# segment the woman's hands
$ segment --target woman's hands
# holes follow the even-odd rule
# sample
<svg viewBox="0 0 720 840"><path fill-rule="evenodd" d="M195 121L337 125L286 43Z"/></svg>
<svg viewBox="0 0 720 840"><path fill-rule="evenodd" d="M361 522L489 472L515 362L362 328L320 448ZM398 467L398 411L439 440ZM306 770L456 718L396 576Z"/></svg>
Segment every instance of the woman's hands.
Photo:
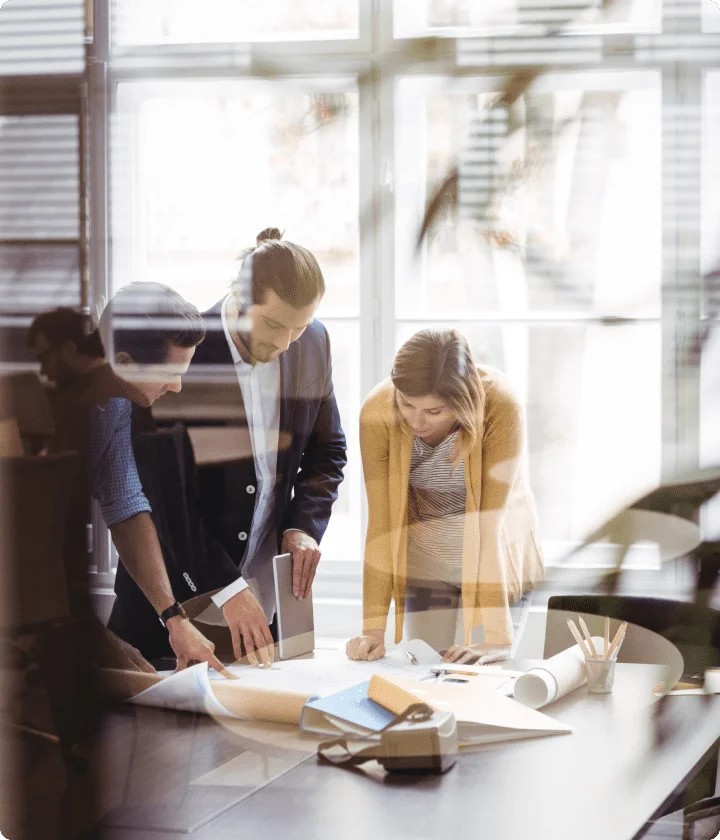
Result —
<svg viewBox="0 0 720 840"><path fill-rule="evenodd" d="M351 660L370 661L374 661L383 657L385 653L384 638L384 631L376 630L368 630L364 635L353 638L346 644L346 654Z"/></svg>
<svg viewBox="0 0 720 840"><path fill-rule="evenodd" d="M454 645L446 651L443 657L443 661L458 664L468 664L483 665L501 661L508 659L510 654L510 646L502 647L492 647L484 644L466 645L467 646Z"/></svg>
<svg viewBox="0 0 720 840"><path fill-rule="evenodd" d="M443 655L443 661L458 664L471 664L482 665L507 660L510 655L510 646L501 647L482 644L475 644L466 646L454 645ZM351 660L366 661L375 661L385 656L384 631L376 630L368 630L365 634L351 639L346 646L346 654Z"/></svg>

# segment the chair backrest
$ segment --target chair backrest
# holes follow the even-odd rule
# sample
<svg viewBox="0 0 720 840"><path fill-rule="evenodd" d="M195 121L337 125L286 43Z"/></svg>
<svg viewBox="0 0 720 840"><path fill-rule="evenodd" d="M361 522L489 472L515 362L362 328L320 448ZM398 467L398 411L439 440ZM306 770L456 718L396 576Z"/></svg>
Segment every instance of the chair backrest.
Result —
<svg viewBox="0 0 720 840"><path fill-rule="evenodd" d="M27 628L70 615L69 602L63 554L68 508L71 495L68 489L78 468L79 456L75 453L59 453L51 456L26 456L0 459L0 494L2 509L0 520L0 567L2 574L4 602L0 622L4 629Z"/></svg>
<svg viewBox="0 0 720 840"><path fill-rule="evenodd" d="M8 418L0 421L0 457L16 457L23 455L23 449L17 421L13 418Z"/></svg>
<svg viewBox="0 0 720 840"><path fill-rule="evenodd" d="M550 597L548 607L544 656L548 658L571 645L573 641L566 620L582 614L592 635L602 635L604 615L610 618L611 635L625 621L629 622L628 630L617 661L653 664L667 664L672 654L667 643L677 649L683 657L685 673L700 673L707 668L720 665L720 613L713 609L675 600L627 596L591 595L564 595Z"/></svg>

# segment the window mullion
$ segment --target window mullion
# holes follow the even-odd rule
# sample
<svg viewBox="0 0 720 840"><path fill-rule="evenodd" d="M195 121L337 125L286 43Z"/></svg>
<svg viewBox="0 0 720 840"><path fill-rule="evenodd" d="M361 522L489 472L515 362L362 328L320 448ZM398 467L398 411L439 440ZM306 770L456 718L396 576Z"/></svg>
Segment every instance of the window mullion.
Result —
<svg viewBox="0 0 720 840"><path fill-rule="evenodd" d="M110 285L108 265L109 245L109 193L108 172L109 150L109 103L108 70L110 35L110 20L108 4L102 0L94 0L92 10L92 39L87 48L87 119L83 126L88 132L84 148L89 155L89 183L88 228L89 303L91 310L98 301L109 296ZM97 503L92 504L92 525L93 557L98 574L110 574L111 568L109 532L103 520ZM104 334L103 339L108 359L113 357L112 334Z"/></svg>
<svg viewBox="0 0 720 840"><path fill-rule="evenodd" d="M701 299L698 279L700 275L701 149L701 73L699 68L673 66L663 70L663 266L662 289L663 358L662 371L662 437L663 445L662 472L664 477L697 468L699 462L700 368L693 362L691 348L699 327Z"/></svg>

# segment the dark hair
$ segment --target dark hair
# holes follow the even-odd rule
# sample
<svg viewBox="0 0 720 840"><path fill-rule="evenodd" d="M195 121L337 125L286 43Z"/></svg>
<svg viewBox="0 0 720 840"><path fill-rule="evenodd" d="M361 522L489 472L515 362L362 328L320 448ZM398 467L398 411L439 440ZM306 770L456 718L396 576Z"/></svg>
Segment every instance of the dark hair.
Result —
<svg viewBox="0 0 720 840"><path fill-rule="evenodd" d="M105 353L102 341L97 329L93 329L89 317L69 307L61 307L42 313L34 318L26 334L26 345L33 347L39 335L44 335L52 349L58 349L67 341L72 341L76 346L79 352L93 358L103 358Z"/></svg>
<svg viewBox="0 0 720 840"><path fill-rule="evenodd" d="M108 303L101 317L101 326L111 326L113 333L114 353L127 352L136 363L144 364L161 363L167 360L171 346L190 348L202 342L206 333L205 324L197 308L168 286L153 282L134 282L120 289Z"/></svg>
<svg viewBox="0 0 720 840"><path fill-rule="evenodd" d="M308 306L323 296L325 291L324 279L317 260L309 250L292 242L282 241L282 232L276 228L266 228L258 234L256 247L242 252L243 261L238 276L232 285L232 292L242 312L250 302L262 304L270 289L283 301L298 309Z"/></svg>
<svg viewBox="0 0 720 840"><path fill-rule="evenodd" d="M457 330L436 330L426 329L415 334L397 351L390 377L396 390L409 397L421 397L433 395L443 401L454 414L460 427L459 443L455 456L456 464L466 456L476 444L477 439L478 419L484 409L484 397L479 373L475 365L467 339Z"/></svg>

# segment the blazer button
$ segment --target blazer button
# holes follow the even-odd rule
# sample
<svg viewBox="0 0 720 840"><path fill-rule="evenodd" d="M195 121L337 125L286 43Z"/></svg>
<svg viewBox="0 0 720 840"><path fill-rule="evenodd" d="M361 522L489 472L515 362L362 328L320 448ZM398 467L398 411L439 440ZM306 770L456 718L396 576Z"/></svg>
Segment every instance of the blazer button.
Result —
<svg viewBox="0 0 720 840"><path fill-rule="evenodd" d="M242 531L238 534L238 540L243 541L247 540L248 536L246 532Z"/></svg>
<svg viewBox="0 0 720 840"><path fill-rule="evenodd" d="M248 485L246 488L246 492L251 495L255 493L256 488L252 485Z"/></svg>

